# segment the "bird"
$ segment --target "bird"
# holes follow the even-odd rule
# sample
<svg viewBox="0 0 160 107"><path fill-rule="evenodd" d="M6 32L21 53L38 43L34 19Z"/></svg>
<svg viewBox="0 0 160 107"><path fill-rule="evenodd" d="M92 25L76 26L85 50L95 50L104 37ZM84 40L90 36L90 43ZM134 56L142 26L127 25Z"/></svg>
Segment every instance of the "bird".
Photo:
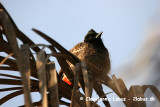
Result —
<svg viewBox="0 0 160 107"><path fill-rule="evenodd" d="M73 47L70 51L73 55L77 56L80 60L86 63L86 68L89 69L94 66L96 68L100 71L97 75L102 76L107 75L109 73L111 66L110 58L108 49L105 46L102 40L101 36L103 32L98 33L91 29L91 31L90 29L84 38L84 41L79 43ZM102 85L95 81L93 80L95 80L93 76L92 75L89 79L92 84L93 81L93 86L91 84L91 87L94 87L94 88L98 95L104 96L105 93L104 93L102 89ZM67 83L68 85L72 85L70 81L68 79L64 73L62 76L62 72L59 72L59 74L63 77L61 77L63 81ZM73 65L71 64L69 64L72 69ZM108 104L105 105L109 105L108 102L103 102ZM93 70L92 72L94 72Z"/></svg>
<svg viewBox="0 0 160 107"><path fill-rule="evenodd" d="M86 62L86 64L90 64L88 66L86 65L89 70L90 68L90 65L92 65L91 67L93 67L93 66L97 68L97 69L102 72L99 72L98 75L107 75L109 73L111 65L110 63L110 59L108 50L105 46L101 38L101 36L103 32L98 33L96 32L93 29L89 30L84 39L84 41L79 43L73 47L73 48L69 51L73 54L78 57L81 61ZM71 83L67 80L66 76L63 76L64 82L65 80L67 84L71 85Z"/></svg>

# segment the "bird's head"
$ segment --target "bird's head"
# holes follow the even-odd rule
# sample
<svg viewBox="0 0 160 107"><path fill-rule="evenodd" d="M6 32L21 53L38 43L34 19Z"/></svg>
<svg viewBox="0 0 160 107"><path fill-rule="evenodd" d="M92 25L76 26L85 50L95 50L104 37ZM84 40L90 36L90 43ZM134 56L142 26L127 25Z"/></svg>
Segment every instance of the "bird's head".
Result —
<svg viewBox="0 0 160 107"><path fill-rule="evenodd" d="M103 48L104 46L103 42L101 38L101 36L103 32L97 33L92 29L87 33L87 34L84 39L84 42L89 43L95 46L96 47L98 47Z"/></svg>

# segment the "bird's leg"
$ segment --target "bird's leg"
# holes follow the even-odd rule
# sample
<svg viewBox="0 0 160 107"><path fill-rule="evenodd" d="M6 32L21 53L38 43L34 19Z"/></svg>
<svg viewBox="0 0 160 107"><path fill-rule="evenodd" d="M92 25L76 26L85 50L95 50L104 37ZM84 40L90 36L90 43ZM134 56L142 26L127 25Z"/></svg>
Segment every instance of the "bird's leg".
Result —
<svg viewBox="0 0 160 107"><path fill-rule="evenodd" d="M94 81L94 89L99 96L100 97L105 98L107 98L103 90L102 84L97 83L99 82ZM103 99L103 103L104 103L106 107L111 107L109 102L108 101L104 101ZM102 97L102 96L103 96L104 97Z"/></svg>

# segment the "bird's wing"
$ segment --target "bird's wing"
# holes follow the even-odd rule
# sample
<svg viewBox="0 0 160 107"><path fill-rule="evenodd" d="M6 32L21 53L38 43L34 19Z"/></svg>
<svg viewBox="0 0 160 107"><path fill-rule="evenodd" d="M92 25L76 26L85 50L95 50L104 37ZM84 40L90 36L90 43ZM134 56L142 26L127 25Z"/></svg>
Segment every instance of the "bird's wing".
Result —
<svg viewBox="0 0 160 107"><path fill-rule="evenodd" d="M81 52L82 54L82 49L83 51L85 47L86 49L86 43L82 42L78 44L73 47L70 51L70 52L76 56L78 56Z"/></svg>
<svg viewBox="0 0 160 107"><path fill-rule="evenodd" d="M80 42L82 43L79 43L73 47L70 51L71 53L78 57L82 52L82 51L84 48L86 44L84 42ZM62 78L63 78L64 74L63 76L63 72L61 68L58 75ZM67 61L71 68L73 65L68 61ZM71 65L72 65L72 66L71 67Z"/></svg>
<svg viewBox="0 0 160 107"><path fill-rule="evenodd" d="M83 58L78 56L82 56L83 53L85 49L87 44L83 42L82 42L80 43L79 43L73 47L70 51L70 52L79 58L80 58L80 60ZM72 85L70 81L67 77L63 72L61 68L58 74L61 79L69 85ZM72 71L74 67L69 61L68 61L67 62L69 65L71 69Z"/></svg>

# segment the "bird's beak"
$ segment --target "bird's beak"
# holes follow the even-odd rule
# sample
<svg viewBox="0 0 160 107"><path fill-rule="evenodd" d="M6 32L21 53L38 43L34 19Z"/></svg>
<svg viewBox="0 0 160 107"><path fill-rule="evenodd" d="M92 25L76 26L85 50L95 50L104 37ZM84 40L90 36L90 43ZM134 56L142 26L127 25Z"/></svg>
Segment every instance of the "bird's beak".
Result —
<svg viewBox="0 0 160 107"><path fill-rule="evenodd" d="M95 37L97 38L101 37L101 36L103 32L101 32Z"/></svg>

